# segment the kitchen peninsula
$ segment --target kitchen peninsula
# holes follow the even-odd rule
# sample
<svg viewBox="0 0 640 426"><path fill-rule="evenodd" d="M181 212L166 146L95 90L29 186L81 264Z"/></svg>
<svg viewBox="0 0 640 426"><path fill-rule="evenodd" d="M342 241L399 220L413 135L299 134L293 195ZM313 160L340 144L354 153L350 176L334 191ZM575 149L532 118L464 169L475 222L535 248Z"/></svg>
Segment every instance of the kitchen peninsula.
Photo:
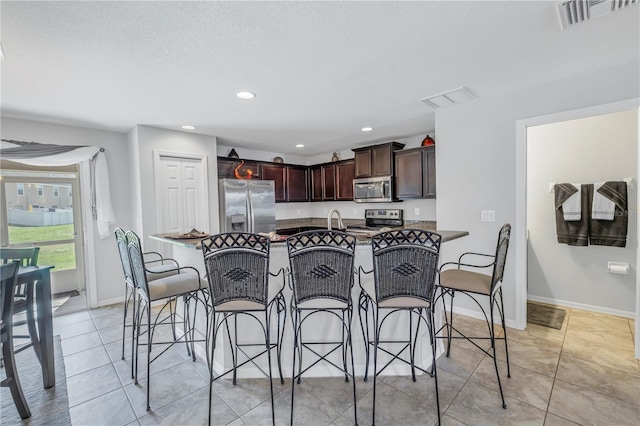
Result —
<svg viewBox="0 0 640 426"><path fill-rule="evenodd" d="M168 243L173 252L172 257L182 265L196 267L202 278L206 277L203 257L199 249L199 239L181 239L169 238L172 234L154 234L149 238ZM356 275L352 293L354 307L352 328L353 334L354 361L357 375L363 374L365 365L365 345L360 328L358 305L360 290ZM355 268L361 267L368 272L374 268L371 249L371 238L364 233L356 233L357 243L355 258ZM275 274L289 267L288 255L285 238L281 237L271 243L270 270ZM308 339L324 339L328 336L340 336L341 326L328 315L326 323L318 323L315 328L305 333ZM458 231L436 230L433 222L409 223L394 229L411 228L431 229L442 236L442 241L446 242L468 235L467 231ZM285 375L291 376L292 350L292 335L290 326L286 326L283 342L283 366ZM326 219L296 219L294 223L288 221L278 226L279 230L304 228L309 227L326 229ZM398 315L393 323L386 328L381 338L389 338L406 334L408 323L408 316ZM418 364L426 368L431 365L431 351L428 335L424 335L416 349L416 357ZM221 341L217 344L225 344L225 351L216 351L214 366L216 371L226 371L231 365L231 357L226 341ZM401 363L393 363L384 373L390 375L401 375L410 374L409 367ZM342 374L331 368L323 368L319 365L309 373L316 376L332 376ZM239 377L262 377L258 368L246 366L238 371ZM292 294L288 283L282 274L274 279L283 280L285 298L289 304ZM256 327L245 327L242 332L245 338L260 341L260 334L250 334ZM436 314L436 329L442 324L442 316ZM443 353L443 348L439 347L437 352L438 356ZM313 361L312 357L306 357L304 362ZM438 306L436 313L442 313L442 307ZM242 321L238 319L238 327L242 328ZM203 318L196 322L204 325ZM225 339L224 333L220 333L221 339ZM336 358L333 362L342 362ZM321 226L323 220L325 227Z"/></svg>

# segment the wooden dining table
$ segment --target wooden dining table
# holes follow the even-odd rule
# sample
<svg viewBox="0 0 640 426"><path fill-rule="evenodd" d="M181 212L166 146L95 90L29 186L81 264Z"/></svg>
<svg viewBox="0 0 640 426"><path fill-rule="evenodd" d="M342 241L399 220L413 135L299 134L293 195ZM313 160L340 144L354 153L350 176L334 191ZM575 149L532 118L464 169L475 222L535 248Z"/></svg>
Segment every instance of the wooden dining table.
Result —
<svg viewBox="0 0 640 426"><path fill-rule="evenodd" d="M36 354L41 364L44 388L47 389L55 386L55 370L53 340L53 320L52 305L51 282L51 270L54 266L27 266L25 267L20 267L18 273L17 284L27 284L27 291L34 292L35 298L36 320L37 336L31 336ZM33 305L26 309L34 309Z"/></svg>

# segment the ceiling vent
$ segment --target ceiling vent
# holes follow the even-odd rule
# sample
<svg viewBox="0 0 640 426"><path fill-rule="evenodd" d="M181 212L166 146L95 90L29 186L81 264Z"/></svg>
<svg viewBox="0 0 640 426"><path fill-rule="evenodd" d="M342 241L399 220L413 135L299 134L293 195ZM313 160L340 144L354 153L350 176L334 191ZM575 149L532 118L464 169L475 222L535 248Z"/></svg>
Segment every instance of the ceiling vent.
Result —
<svg viewBox="0 0 640 426"><path fill-rule="evenodd" d="M562 29L566 28L571 25L591 19L603 16L617 10L633 4L637 4L639 0L571 0L558 3L557 5L561 21Z"/></svg>
<svg viewBox="0 0 640 426"><path fill-rule="evenodd" d="M445 107L451 105L457 104L468 101L476 98L476 96L465 87L461 87L446 92L431 96L421 99L421 101L430 106L434 108L438 108Z"/></svg>

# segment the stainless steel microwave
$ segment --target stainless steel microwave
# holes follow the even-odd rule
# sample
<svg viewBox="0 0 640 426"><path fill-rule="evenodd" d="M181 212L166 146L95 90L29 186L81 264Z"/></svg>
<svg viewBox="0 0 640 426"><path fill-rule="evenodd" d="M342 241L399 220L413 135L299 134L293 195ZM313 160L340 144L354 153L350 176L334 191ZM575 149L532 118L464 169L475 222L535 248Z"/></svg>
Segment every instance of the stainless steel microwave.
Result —
<svg viewBox="0 0 640 426"><path fill-rule="evenodd" d="M383 177L377 177L354 179L353 182L353 187L354 201L358 203L369 202L390 202L394 201L393 196L393 178L390 176L385 176Z"/></svg>

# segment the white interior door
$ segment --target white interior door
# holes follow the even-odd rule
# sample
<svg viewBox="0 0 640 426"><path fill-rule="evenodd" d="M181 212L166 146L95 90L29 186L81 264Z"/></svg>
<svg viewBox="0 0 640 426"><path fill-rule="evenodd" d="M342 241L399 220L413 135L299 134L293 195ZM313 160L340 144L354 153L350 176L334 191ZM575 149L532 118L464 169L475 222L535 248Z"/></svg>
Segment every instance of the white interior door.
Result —
<svg viewBox="0 0 640 426"><path fill-rule="evenodd" d="M158 233L185 233L195 228L200 231L208 231L208 205L206 173L206 162L204 158L191 158L163 155L157 155L156 160L156 191L158 202Z"/></svg>

